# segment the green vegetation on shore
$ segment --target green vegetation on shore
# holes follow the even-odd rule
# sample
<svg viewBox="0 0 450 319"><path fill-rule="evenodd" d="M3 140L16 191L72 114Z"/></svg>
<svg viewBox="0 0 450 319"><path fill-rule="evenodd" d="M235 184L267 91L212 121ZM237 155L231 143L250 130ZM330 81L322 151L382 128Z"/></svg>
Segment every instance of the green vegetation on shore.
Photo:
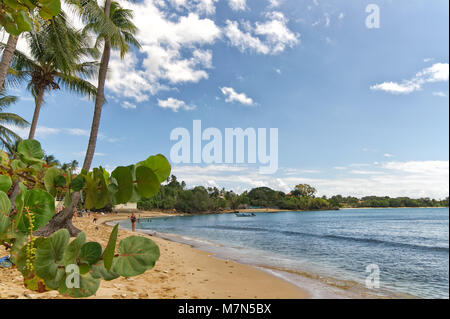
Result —
<svg viewBox="0 0 450 319"><path fill-rule="evenodd" d="M215 187L208 187L198 186L188 190L184 181L180 182L172 175L165 185L161 186L159 191L152 199L143 199L138 202L138 208L144 210L158 209L167 210L176 210L180 212L189 213L214 212L229 209L262 208L268 208L292 210L324 210L353 207L448 207L448 198L440 201L428 198L412 199L406 197L396 198L371 196L359 199L355 197L344 197L339 195L329 198L325 197L316 197L316 189L306 184L299 184L288 194L265 187L260 187L238 194L232 191L220 190Z"/></svg>

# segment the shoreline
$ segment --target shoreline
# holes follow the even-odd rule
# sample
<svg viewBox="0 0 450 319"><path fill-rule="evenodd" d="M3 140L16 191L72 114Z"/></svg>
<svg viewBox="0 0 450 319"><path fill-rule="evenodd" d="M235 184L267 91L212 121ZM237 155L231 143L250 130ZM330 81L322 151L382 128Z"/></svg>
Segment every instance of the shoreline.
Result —
<svg viewBox="0 0 450 319"><path fill-rule="evenodd" d="M231 261L237 264L261 271L273 278L293 285L300 289L306 294L305 298L312 299L369 299L416 298L418 297L407 294L384 290L377 293L372 292L356 281L352 281L335 278L301 270L289 269L281 267L274 267L253 262L247 263L238 260L221 253L214 249L208 249L207 245L201 244L191 238L176 234L164 233L152 230L135 229L137 233L140 233L171 242L189 246L192 249L209 254L210 257L223 262L227 262ZM103 222L112 228L116 223L126 219L122 218L117 219L111 218ZM150 215L142 218L155 218L167 216L168 215L156 215L149 212ZM171 214L168 216L182 216L182 214ZM119 229L129 229L119 225Z"/></svg>
<svg viewBox="0 0 450 319"><path fill-rule="evenodd" d="M311 297L306 291L291 283L266 272L260 269L230 260L224 260L216 258L210 253L193 248L188 245L153 236L149 237L159 246L161 255L154 268L139 276L128 278L119 278L112 281L101 281L100 287L96 294L87 299L235 299L302 299ZM60 295L57 291L38 293L26 289L23 284L23 277L16 268L0 268L0 299L72 299ZM92 222L93 217L76 217L73 221L74 225L86 233L88 240L97 240L104 248L108 241L111 230L110 226L103 224L109 221L127 219L130 213L119 213L102 216L98 214L97 224ZM147 233L133 232L120 228L118 234L118 241L128 236L149 236ZM175 214L148 212L141 212L142 217L152 217L175 216ZM0 257L9 253L0 247Z"/></svg>

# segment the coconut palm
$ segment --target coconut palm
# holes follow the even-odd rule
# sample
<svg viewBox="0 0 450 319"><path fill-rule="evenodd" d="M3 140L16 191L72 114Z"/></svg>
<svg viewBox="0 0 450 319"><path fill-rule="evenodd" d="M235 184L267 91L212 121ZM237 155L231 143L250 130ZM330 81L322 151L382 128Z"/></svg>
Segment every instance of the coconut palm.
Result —
<svg viewBox="0 0 450 319"><path fill-rule="evenodd" d="M54 155L44 155L43 159L49 167L50 166L59 166L60 164L60 163L56 158Z"/></svg>
<svg viewBox="0 0 450 319"><path fill-rule="evenodd" d="M35 99L35 109L29 135L29 139L33 139L35 135L38 120L41 108L44 102L44 96L46 91L58 90L62 87L72 92L92 98L96 95L96 87L84 79L96 74L98 63L94 62L78 62L94 51L88 47L87 40L81 32L73 29L66 20L66 15L62 12L47 23L39 30L34 30L24 35L28 42L30 49L30 57L18 50L15 51L12 65L15 77L28 82L27 89L30 90Z"/></svg>
<svg viewBox="0 0 450 319"><path fill-rule="evenodd" d="M6 147L9 153L14 153L14 145L15 141L21 139L19 135L12 130L9 126L14 126L20 128L26 128L29 124L27 121L18 115L13 113L5 112L5 110L17 101L17 97L5 95L3 92L0 92L0 142L2 147Z"/></svg>
<svg viewBox="0 0 450 319"><path fill-rule="evenodd" d="M76 170L79 164L77 160L72 160L70 163L70 167L71 173L74 173Z"/></svg>
<svg viewBox="0 0 450 319"><path fill-rule="evenodd" d="M92 162L95 151L102 109L104 102L104 90L106 79L107 71L111 53L111 49L118 49L122 59L130 49L130 45L140 48L140 45L133 35L137 32L137 27L132 23L133 14L131 10L122 8L118 3L110 0L106 0L103 8L104 12L104 16L99 15L96 11L95 15L89 14L86 17L88 22L85 28L85 33L94 32L97 36L96 47L103 45L103 52L99 68L98 79L97 94L95 98L95 105L89 141L82 169L89 170ZM107 23L108 19L112 22L113 28ZM86 0L91 2L93 0Z"/></svg>
<svg viewBox="0 0 450 319"><path fill-rule="evenodd" d="M121 8L119 4L110 0L105 0L105 4L103 8L99 7L95 0L67 0L67 2L78 8L79 12L86 24L84 31L85 36L92 32L97 35L96 46L97 48L103 45L103 50L98 73L98 84L95 99L94 113L91 128L90 136L85 158L82 169L89 171L95 151L102 109L105 100L104 95L104 90L108 66L112 49L118 49L122 59L130 49L130 45L140 47L138 41L133 37L138 28L131 22L133 15L131 10ZM76 236L81 231L72 224L73 209L78 203L81 197L80 192L75 192L72 196L72 200L71 205L67 206L62 212L58 214L45 226L36 232L37 235L43 236L47 236L59 229L64 228L68 229L71 236Z"/></svg>

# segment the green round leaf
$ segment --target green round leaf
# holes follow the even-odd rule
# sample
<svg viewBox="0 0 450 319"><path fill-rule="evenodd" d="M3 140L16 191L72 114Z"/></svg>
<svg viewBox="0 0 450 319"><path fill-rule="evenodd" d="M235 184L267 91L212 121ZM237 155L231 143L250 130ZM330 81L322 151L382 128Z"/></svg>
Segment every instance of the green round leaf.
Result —
<svg viewBox="0 0 450 319"><path fill-rule="evenodd" d="M145 166L138 166L135 173L136 175L136 189L139 195L145 198L149 198L153 196L158 192L160 185L158 178L153 171L153 170Z"/></svg>
<svg viewBox="0 0 450 319"><path fill-rule="evenodd" d="M0 191L7 192L9 192L8 191L12 185L12 183L11 178L7 175L0 175Z"/></svg>
<svg viewBox="0 0 450 319"><path fill-rule="evenodd" d="M27 232L29 225L29 221L26 215L25 209L27 208L34 214L35 218L33 225L33 230L36 230L48 223L55 213L55 201L52 195L45 191L36 189L25 191L25 195L23 201L23 210L22 214L19 214L20 218L15 222L17 222L17 226L20 231Z"/></svg>
<svg viewBox="0 0 450 319"><path fill-rule="evenodd" d="M15 20L19 28L22 32L25 31L31 31L33 25L32 22L28 16L24 11L19 11L19 13L15 16Z"/></svg>
<svg viewBox="0 0 450 319"><path fill-rule="evenodd" d="M7 195L2 191L0 191L0 234L5 233L8 228L10 224L10 221L9 214L11 210L11 204L9 199Z"/></svg>
<svg viewBox="0 0 450 319"><path fill-rule="evenodd" d="M121 277L120 276L112 271L108 271L104 266L104 265L103 261L100 261L100 262L94 265L92 265L91 270L91 274L93 278L101 279L102 278L107 281L113 280L119 277Z"/></svg>
<svg viewBox="0 0 450 319"><path fill-rule="evenodd" d="M102 248L100 244L96 242L89 242L84 244L81 248L79 256L79 263L83 264L84 263L91 265L92 265L98 262L98 261L101 257L102 253Z"/></svg>
<svg viewBox="0 0 450 319"><path fill-rule="evenodd" d="M54 16L58 15L61 9L61 7L60 0L40 0L40 4L42 5L42 9L40 10L43 10L49 14L49 15Z"/></svg>
<svg viewBox="0 0 450 319"><path fill-rule="evenodd" d="M46 284L53 289L58 286L58 282L65 272L62 267L61 269L63 256L70 237L69 232L65 229L61 229L42 241L37 247L36 253L35 268L36 274L44 280Z"/></svg>
<svg viewBox="0 0 450 319"><path fill-rule="evenodd" d="M44 154L44 153L39 142L35 140L31 140L27 139L29 140L24 140L20 141L17 148L19 153L23 155L27 158L39 159L39 160L43 158Z"/></svg>
<svg viewBox="0 0 450 319"><path fill-rule="evenodd" d="M67 266L68 265L77 263L77 259L80 253L81 249L81 248L84 244L86 239L86 236L84 232L80 232L76 238L68 245L64 252L63 259L63 264Z"/></svg>
<svg viewBox="0 0 450 319"><path fill-rule="evenodd" d="M47 169L45 173L44 180L44 184L47 191L54 196L56 195L56 191L55 178L60 175L60 171L59 169L55 167L50 167L52 168Z"/></svg>
<svg viewBox="0 0 450 319"><path fill-rule="evenodd" d="M83 188L84 184L84 177L82 175L78 175L78 176L74 178L70 184L70 188L75 191L79 191Z"/></svg>
<svg viewBox="0 0 450 319"><path fill-rule="evenodd" d="M126 167L120 166L113 171L111 175L117 182L117 191L114 195L114 198L117 204L127 203L130 199L132 195L133 189L133 180L131 171L130 167Z"/></svg>
<svg viewBox="0 0 450 319"><path fill-rule="evenodd" d="M171 167L169 162L166 158L166 157L161 154L157 154L159 155L151 156L144 161L138 163L137 166L145 166L149 168L151 168L158 178L159 182L161 183L165 181L169 176L171 171Z"/></svg>
<svg viewBox="0 0 450 319"><path fill-rule="evenodd" d="M80 274L79 278L80 280L80 288L68 288L66 285L65 278L60 281L60 285L58 289L59 293L65 296L68 296L76 298L83 298L95 295L100 285L100 279L95 278L89 273L84 274Z"/></svg>
<svg viewBox="0 0 450 319"><path fill-rule="evenodd" d="M160 255L159 247L151 240L147 238L138 236L131 236L120 241L119 246L119 256L114 258L111 270L121 276L128 277L136 276L142 274L147 270L153 268Z"/></svg>

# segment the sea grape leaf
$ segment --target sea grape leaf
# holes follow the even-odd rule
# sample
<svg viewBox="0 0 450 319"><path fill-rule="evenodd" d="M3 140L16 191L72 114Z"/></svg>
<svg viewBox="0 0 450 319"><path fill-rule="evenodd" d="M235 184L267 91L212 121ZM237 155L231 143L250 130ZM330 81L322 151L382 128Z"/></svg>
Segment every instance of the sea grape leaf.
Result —
<svg viewBox="0 0 450 319"><path fill-rule="evenodd" d="M54 16L58 15L61 9L61 7L60 0L40 0L40 4L42 5L42 10L46 11L50 16Z"/></svg>
<svg viewBox="0 0 450 319"><path fill-rule="evenodd" d="M84 244L86 239L86 236L84 232L80 232L76 238L67 246L64 252L62 263L67 266L68 265L77 263L77 259L80 253L81 248Z"/></svg>
<svg viewBox="0 0 450 319"><path fill-rule="evenodd" d="M0 234L6 232L10 224L10 221L9 214L11 210L11 204L9 199L7 195L2 191L0 191Z"/></svg>
<svg viewBox="0 0 450 319"><path fill-rule="evenodd" d="M138 166L135 171L136 177L136 189L139 195L145 198L149 198L153 196L158 192L160 185L158 178L151 168L144 166Z"/></svg>
<svg viewBox="0 0 450 319"><path fill-rule="evenodd" d="M85 181L83 176L81 175L79 175L73 179L70 184L70 188L75 191L79 191L83 188Z"/></svg>
<svg viewBox="0 0 450 319"><path fill-rule="evenodd" d="M103 253L102 259L103 259L104 266L107 271L109 271L112 265L117 240L118 232L118 224L116 224L113 229L110 235L108 243Z"/></svg>
<svg viewBox="0 0 450 319"><path fill-rule="evenodd" d="M79 288L68 288L66 285L66 276L60 281L60 285L58 289L59 293L63 295L72 297L77 298L81 298L88 297L94 295L97 291L100 285L100 279L93 277L90 272L85 274L80 274L79 279Z"/></svg>
<svg viewBox="0 0 450 319"><path fill-rule="evenodd" d="M47 191L54 196L56 195L56 188L55 179L59 174L60 176L60 170L56 167L49 167L51 168L47 169L44 178L44 184Z"/></svg>
<svg viewBox="0 0 450 319"><path fill-rule="evenodd" d="M154 156L151 156L144 161L138 163L136 166L145 166L153 170L153 171L158 178L158 179L160 183L164 182L169 177L171 170L171 166L169 162L166 157L161 154L158 154Z"/></svg>
<svg viewBox="0 0 450 319"><path fill-rule="evenodd" d="M0 191L2 191L6 193L10 189L12 185L12 181L10 177L11 176L5 175L0 175Z"/></svg>
<svg viewBox="0 0 450 319"><path fill-rule="evenodd" d="M43 158L44 154L44 153L39 142L33 139L33 140L27 139L29 140L23 140L19 142L17 149L18 153L22 154L25 158L30 159L37 159L39 160Z"/></svg>
<svg viewBox="0 0 450 319"><path fill-rule="evenodd" d="M112 271L108 271L105 267L103 261L101 261L91 267L91 274L93 278L101 279L102 278L107 281L113 280L119 277L121 277L120 276Z"/></svg>
<svg viewBox="0 0 450 319"><path fill-rule="evenodd" d="M64 277L65 271L62 266L62 261L64 253L70 238L69 233L67 229L61 229L54 233L49 237L40 242L36 251L36 259L34 264L36 273L39 277L43 278L46 284L53 289L56 289L60 280Z"/></svg>
<svg viewBox="0 0 450 319"><path fill-rule="evenodd" d="M17 15L15 15L15 22L17 23L18 27L22 32L25 31L31 31L33 25L32 22L28 16L24 11L19 11Z"/></svg>
<svg viewBox="0 0 450 319"><path fill-rule="evenodd" d="M36 189L32 189L25 192L22 205L23 209L27 208L34 214L35 218L33 225L33 230L36 230L48 223L55 213L55 201L53 196L47 192L43 190ZM22 213L17 215L16 220L17 226L20 231L27 232L29 225L29 221L26 213L22 211Z"/></svg>
<svg viewBox="0 0 450 319"><path fill-rule="evenodd" d="M79 257L78 256L80 265L81 264L85 264L92 265L98 262L98 261L101 257L102 253L102 248L100 244L96 242L88 242L83 245L80 250Z"/></svg>
<svg viewBox="0 0 450 319"><path fill-rule="evenodd" d="M107 187L105 178L101 170L94 167L93 174L87 174L84 176L86 183L86 191L85 208L90 209L94 208L99 209L104 207L107 205L109 198L108 187Z"/></svg>
<svg viewBox="0 0 450 319"><path fill-rule="evenodd" d="M114 195L115 203L127 203L130 199L132 195L133 191L133 179L131 171L129 167L118 166L112 173L111 176L116 180L117 184L117 191Z"/></svg>
<svg viewBox="0 0 450 319"><path fill-rule="evenodd" d="M128 277L136 276L142 274L147 270L153 268L160 255L159 247L151 240L147 238L139 236L131 236L120 241L119 246L119 255L113 259L113 264L111 270L121 276Z"/></svg>

